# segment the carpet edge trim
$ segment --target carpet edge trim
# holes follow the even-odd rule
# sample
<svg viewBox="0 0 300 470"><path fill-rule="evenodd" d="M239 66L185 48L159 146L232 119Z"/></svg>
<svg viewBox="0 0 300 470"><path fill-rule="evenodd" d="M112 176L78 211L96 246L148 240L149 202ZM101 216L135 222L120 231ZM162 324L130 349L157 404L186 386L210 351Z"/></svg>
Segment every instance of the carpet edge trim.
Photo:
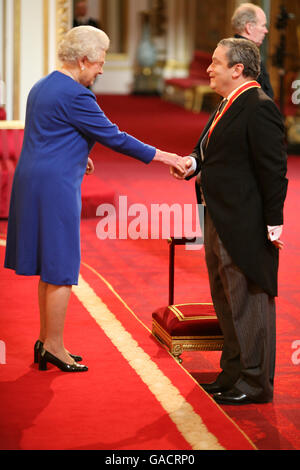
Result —
<svg viewBox="0 0 300 470"><path fill-rule="evenodd" d="M193 450L226 450L220 444L215 436L209 432L201 418L194 410L191 404L187 402L177 389L152 360L148 354L144 351L126 330L122 324L108 308L87 282L86 282L80 274L79 281L79 285L73 288L73 292L85 308L134 370L155 397L166 412L184 438L189 444Z"/></svg>
<svg viewBox="0 0 300 470"><path fill-rule="evenodd" d="M205 392L205 391L196 380L176 359L165 346L161 342L161 345L164 349L169 355L176 363L189 377L207 396L209 398L228 420L232 424L236 427L236 428L243 436L253 448L253 450L259 450L247 435L237 424L213 399L209 394ZM94 268L86 263L82 262L83 265L101 279L102 281L107 287L117 298L123 305L134 317L151 335L155 337L150 329L143 322L133 311L122 298L117 292L111 284Z"/></svg>

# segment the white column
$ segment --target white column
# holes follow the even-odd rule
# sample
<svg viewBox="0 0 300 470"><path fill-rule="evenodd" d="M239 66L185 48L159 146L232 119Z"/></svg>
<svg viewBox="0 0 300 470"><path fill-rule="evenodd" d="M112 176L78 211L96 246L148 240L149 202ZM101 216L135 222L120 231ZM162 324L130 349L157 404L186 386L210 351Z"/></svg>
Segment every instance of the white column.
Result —
<svg viewBox="0 0 300 470"><path fill-rule="evenodd" d="M187 19L187 39L186 43L187 59L189 61L191 60L195 49L195 41L197 32L196 29L196 18L197 6L196 4L197 0L189 0L188 4Z"/></svg>
<svg viewBox="0 0 300 470"><path fill-rule="evenodd" d="M4 45L3 42L4 21L3 14L3 0L0 0L0 80L3 79L3 69L4 65L3 50Z"/></svg>
<svg viewBox="0 0 300 470"><path fill-rule="evenodd" d="M178 62L182 64L186 64L186 21L185 23L186 15L187 5L186 1L177 0L176 11L176 41L175 45L176 49L176 55Z"/></svg>
<svg viewBox="0 0 300 470"><path fill-rule="evenodd" d="M6 1L6 19L5 17L6 25L5 50L6 74L5 78L6 90L6 108L7 120L13 119L13 64L14 50L13 46L14 40L13 34L14 26L14 7L12 1Z"/></svg>
<svg viewBox="0 0 300 470"><path fill-rule="evenodd" d="M119 51L119 47L118 47L120 39L120 33L118 17L119 16L118 9L118 0L110 0L108 6L108 21L109 19L108 29L110 32L110 47L112 52L114 53L118 53Z"/></svg>
<svg viewBox="0 0 300 470"><path fill-rule="evenodd" d="M129 51L130 61L133 65L136 61L136 54L139 42L141 38L141 33L140 12L148 10L148 0L129 0L129 23L128 27L129 41L128 48L129 46Z"/></svg>
<svg viewBox="0 0 300 470"><path fill-rule="evenodd" d="M21 0L21 19L20 48L20 105L20 119L24 121L25 115L26 105L28 94L33 84L43 76L44 47L43 40L43 2L39 0Z"/></svg>
<svg viewBox="0 0 300 470"><path fill-rule="evenodd" d="M4 35L5 27L4 8L4 4L3 0L0 0L0 107L7 104L6 103L6 91L4 71L5 69L5 59L4 55L5 41Z"/></svg>
<svg viewBox="0 0 300 470"><path fill-rule="evenodd" d="M48 73L49 73L56 69L57 60L56 45L56 0L48 0Z"/></svg>
<svg viewBox="0 0 300 470"><path fill-rule="evenodd" d="M176 2L172 0L167 0L167 22L166 33L167 31L166 46L167 50L166 53L166 59L167 65L166 63L165 75L167 79L173 73L173 66L176 60L176 31L174 26L176 18Z"/></svg>
<svg viewBox="0 0 300 470"><path fill-rule="evenodd" d="M165 78L178 77L183 77L187 75L188 71L188 66L191 60L194 47L195 14L195 0L189 0L188 2L185 0L167 0L168 19L167 32L167 48L166 59L167 61L164 73Z"/></svg>
<svg viewBox="0 0 300 470"><path fill-rule="evenodd" d="M128 49L126 54L112 54L108 53L106 59L106 63L104 67L104 74L96 80L93 86L93 90L95 94L125 94L130 93L133 85L137 49L141 35L141 30L139 20L139 12L149 9L148 0L128 0L128 6L129 10L128 15L128 23L127 27L128 33Z"/></svg>

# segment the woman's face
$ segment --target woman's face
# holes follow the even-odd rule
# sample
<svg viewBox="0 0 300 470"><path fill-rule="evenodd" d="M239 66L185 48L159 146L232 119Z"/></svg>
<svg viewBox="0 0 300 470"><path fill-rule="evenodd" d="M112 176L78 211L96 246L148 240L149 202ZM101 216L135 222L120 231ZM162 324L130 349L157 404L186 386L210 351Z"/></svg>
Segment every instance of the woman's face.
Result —
<svg viewBox="0 0 300 470"><path fill-rule="evenodd" d="M86 87L93 85L94 82L97 76L98 75L103 73L103 67L105 63L105 61L106 51L102 50L100 53L99 58L96 62L89 62L85 57L81 62L81 68L80 73L79 80L82 85ZM84 70L82 70L82 67L84 67Z"/></svg>

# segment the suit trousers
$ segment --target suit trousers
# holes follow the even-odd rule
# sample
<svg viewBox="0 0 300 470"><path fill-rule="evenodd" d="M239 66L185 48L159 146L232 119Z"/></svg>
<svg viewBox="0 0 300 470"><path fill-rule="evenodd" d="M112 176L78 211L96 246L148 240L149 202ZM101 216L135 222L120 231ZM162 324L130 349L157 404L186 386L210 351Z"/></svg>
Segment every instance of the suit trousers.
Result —
<svg viewBox="0 0 300 470"><path fill-rule="evenodd" d="M271 401L273 396L273 388L275 365L276 337L275 314L275 299L261 289L248 279L234 263L219 237L206 207L204 232L205 254L212 299L214 306L224 337L224 345L221 357L220 364L222 371L217 379L217 383L228 388L234 387L254 400L259 402Z"/></svg>

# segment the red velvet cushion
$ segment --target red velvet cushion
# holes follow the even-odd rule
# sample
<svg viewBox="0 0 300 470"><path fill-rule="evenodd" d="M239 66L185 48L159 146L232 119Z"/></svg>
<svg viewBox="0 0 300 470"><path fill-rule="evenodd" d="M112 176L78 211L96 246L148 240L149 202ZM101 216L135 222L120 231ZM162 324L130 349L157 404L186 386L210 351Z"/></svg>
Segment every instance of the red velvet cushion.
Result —
<svg viewBox="0 0 300 470"><path fill-rule="evenodd" d="M8 218L10 200L13 178L15 170L20 154L23 140L24 130L22 129L0 129L0 218Z"/></svg>
<svg viewBox="0 0 300 470"><path fill-rule="evenodd" d="M180 304L161 308L152 314L153 319L171 336L223 336L212 304L200 304Z"/></svg>
<svg viewBox="0 0 300 470"><path fill-rule="evenodd" d="M209 79L207 69L211 63L212 57L211 53L209 53L202 51L195 51L194 54L193 59L189 67L189 73L188 77L184 78L176 78L168 79L164 82L167 84L179 87L185 89L191 88L202 85L209 85Z"/></svg>
<svg viewBox="0 0 300 470"><path fill-rule="evenodd" d="M204 51L200 50L196 50L194 53L194 60L196 60L202 63L207 64L207 68L211 62L212 58L212 54L209 52Z"/></svg>
<svg viewBox="0 0 300 470"><path fill-rule="evenodd" d="M2 107L0 107L0 120L6 120L6 112L4 108Z"/></svg>
<svg viewBox="0 0 300 470"><path fill-rule="evenodd" d="M10 198L13 181L15 166L14 162L10 160L0 160L0 218L7 218L9 212Z"/></svg>
<svg viewBox="0 0 300 470"><path fill-rule="evenodd" d="M23 141L24 131L23 129L0 129L0 158L5 160L7 159L11 159L17 162L19 158Z"/></svg>

